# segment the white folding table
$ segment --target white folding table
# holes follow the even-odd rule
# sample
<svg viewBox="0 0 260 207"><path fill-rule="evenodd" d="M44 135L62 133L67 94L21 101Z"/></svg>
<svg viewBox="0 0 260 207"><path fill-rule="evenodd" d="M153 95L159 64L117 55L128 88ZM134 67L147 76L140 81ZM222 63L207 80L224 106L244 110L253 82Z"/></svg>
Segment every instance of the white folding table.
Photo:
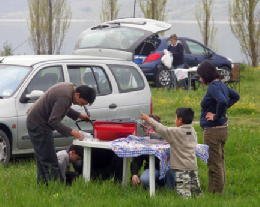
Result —
<svg viewBox="0 0 260 207"><path fill-rule="evenodd" d="M84 139L83 141L75 140L73 142L74 145L79 145L83 147L84 149L83 170L83 176L85 180L86 181L90 181L91 169L91 149L94 148L105 149L112 150L112 147L111 142L107 141L101 141L97 139ZM150 196L154 196L155 194L155 157L153 154L149 155L149 170L150 178L149 176L150 186ZM123 160L123 168L122 185L126 185L127 184L129 168L129 163L130 157L124 157Z"/></svg>

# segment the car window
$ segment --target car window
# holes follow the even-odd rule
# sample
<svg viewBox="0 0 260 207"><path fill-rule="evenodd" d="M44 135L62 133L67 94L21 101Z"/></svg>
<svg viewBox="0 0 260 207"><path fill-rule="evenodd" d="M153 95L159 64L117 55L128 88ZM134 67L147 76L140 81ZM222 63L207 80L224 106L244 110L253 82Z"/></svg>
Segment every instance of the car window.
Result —
<svg viewBox="0 0 260 207"><path fill-rule="evenodd" d="M111 93L112 91L111 85L105 72L101 67L93 66L82 66L76 65L78 66L68 66L68 71L70 79L70 82L74 83L76 86L83 85L88 85L96 90L97 94L100 95L105 95Z"/></svg>
<svg viewBox="0 0 260 207"><path fill-rule="evenodd" d="M64 78L63 73L62 66L51 66L42 69L38 71L29 84L27 88L27 92L29 93L33 91L34 90L38 90L45 91L53 85L54 85L59 82L64 82Z"/></svg>
<svg viewBox="0 0 260 207"><path fill-rule="evenodd" d="M126 92L132 91L141 90L144 88L144 82L142 77L135 67L131 66L121 65L109 65L110 68L115 78L118 85L119 90L121 93Z"/></svg>
<svg viewBox="0 0 260 207"><path fill-rule="evenodd" d="M186 40L186 43L189 49L192 54L203 55L207 52L206 51L205 48L201 45L197 43L192 41Z"/></svg>
<svg viewBox="0 0 260 207"><path fill-rule="evenodd" d="M10 96L14 93L25 78L31 69L32 68L22 66L6 65L0 65L0 97L6 97Z"/></svg>
<svg viewBox="0 0 260 207"><path fill-rule="evenodd" d="M131 48L133 44L143 37L144 36L146 32L142 30L133 28L121 27L112 27L107 28L97 28L90 31L88 31L82 34L78 42L77 48L107 48L112 49L127 50Z"/></svg>

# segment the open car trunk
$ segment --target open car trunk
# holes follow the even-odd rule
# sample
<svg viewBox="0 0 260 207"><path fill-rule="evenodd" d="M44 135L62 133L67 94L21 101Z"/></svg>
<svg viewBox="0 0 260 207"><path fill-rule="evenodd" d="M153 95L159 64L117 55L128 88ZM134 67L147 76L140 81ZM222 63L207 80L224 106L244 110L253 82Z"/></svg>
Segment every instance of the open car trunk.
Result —
<svg viewBox="0 0 260 207"><path fill-rule="evenodd" d="M127 18L123 19L119 19L103 23L94 27L88 29L83 32L79 37L75 47L74 54L102 56L111 57L129 60L129 59L133 60L133 55L148 55L149 51L156 49L159 44L159 39L157 33L170 29L171 25L165 22L150 19L140 18Z"/></svg>

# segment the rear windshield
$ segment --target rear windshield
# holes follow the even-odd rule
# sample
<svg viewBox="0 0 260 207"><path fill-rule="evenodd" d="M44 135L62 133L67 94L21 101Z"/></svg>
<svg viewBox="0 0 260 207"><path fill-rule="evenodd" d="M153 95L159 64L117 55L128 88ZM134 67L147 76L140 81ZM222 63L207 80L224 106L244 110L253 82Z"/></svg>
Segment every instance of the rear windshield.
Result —
<svg viewBox="0 0 260 207"><path fill-rule="evenodd" d="M109 27L107 28L99 28L91 30L88 30L81 35L77 44L76 49L93 48L104 48L111 49L128 50L139 40L143 38L143 36L148 32L146 31L134 28L124 27Z"/></svg>
<svg viewBox="0 0 260 207"><path fill-rule="evenodd" d="M0 65L0 98L8 97L12 95L17 89L19 85L20 85L27 75L31 69L30 67L17 66L11 65Z"/></svg>
<svg viewBox="0 0 260 207"><path fill-rule="evenodd" d="M109 65L109 67L111 70L115 78L118 85L119 91L121 93L133 91L142 90L144 87L145 86L144 81L141 75L136 68L132 66L120 65Z"/></svg>

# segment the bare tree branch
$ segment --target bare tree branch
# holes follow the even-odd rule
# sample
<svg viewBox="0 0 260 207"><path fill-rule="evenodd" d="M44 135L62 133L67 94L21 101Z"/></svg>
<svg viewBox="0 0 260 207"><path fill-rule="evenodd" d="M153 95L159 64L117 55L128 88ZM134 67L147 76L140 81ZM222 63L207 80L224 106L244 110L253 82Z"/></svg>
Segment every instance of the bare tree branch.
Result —
<svg viewBox="0 0 260 207"><path fill-rule="evenodd" d="M71 13L70 7L67 5L66 0L28 0L29 10L29 17L28 22L30 33L30 38L33 49L36 54L59 54L67 31L70 25Z"/></svg>
<svg viewBox="0 0 260 207"><path fill-rule="evenodd" d="M232 0L232 1L229 7L230 16L229 21L230 19L230 26L233 33L237 38L240 43L241 49L245 55L248 61L252 66L256 66L259 64L260 60L260 9L259 0L246 0L242 1L238 0Z"/></svg>
<svg viewBox="0 0 260 207"><path fill-rule="evenodd" d="M148 18L163 21L165 20L165 9L167 2L167 0L139 0L139 4L142 12L143 12L145 18Z"/></svg>
<svg viewBox="0 0 260 207"><path fill-rule="evenodd" d="M214 21L212 15L213 4L213 0L201 0L197 7L195 14L196 18L201 34L203 38L203 44L207 46L213 48L213 44L216 32L217 32L217 30L214 25Z"/></svg>
<svg viewBox="0 0 260 207"><path fill-rule="evenodd" d="M119 9L118 10L117 0L102 0L102 8L100 18L102 22L108 21L111 20L116 19L118 15Z"/></svg>

